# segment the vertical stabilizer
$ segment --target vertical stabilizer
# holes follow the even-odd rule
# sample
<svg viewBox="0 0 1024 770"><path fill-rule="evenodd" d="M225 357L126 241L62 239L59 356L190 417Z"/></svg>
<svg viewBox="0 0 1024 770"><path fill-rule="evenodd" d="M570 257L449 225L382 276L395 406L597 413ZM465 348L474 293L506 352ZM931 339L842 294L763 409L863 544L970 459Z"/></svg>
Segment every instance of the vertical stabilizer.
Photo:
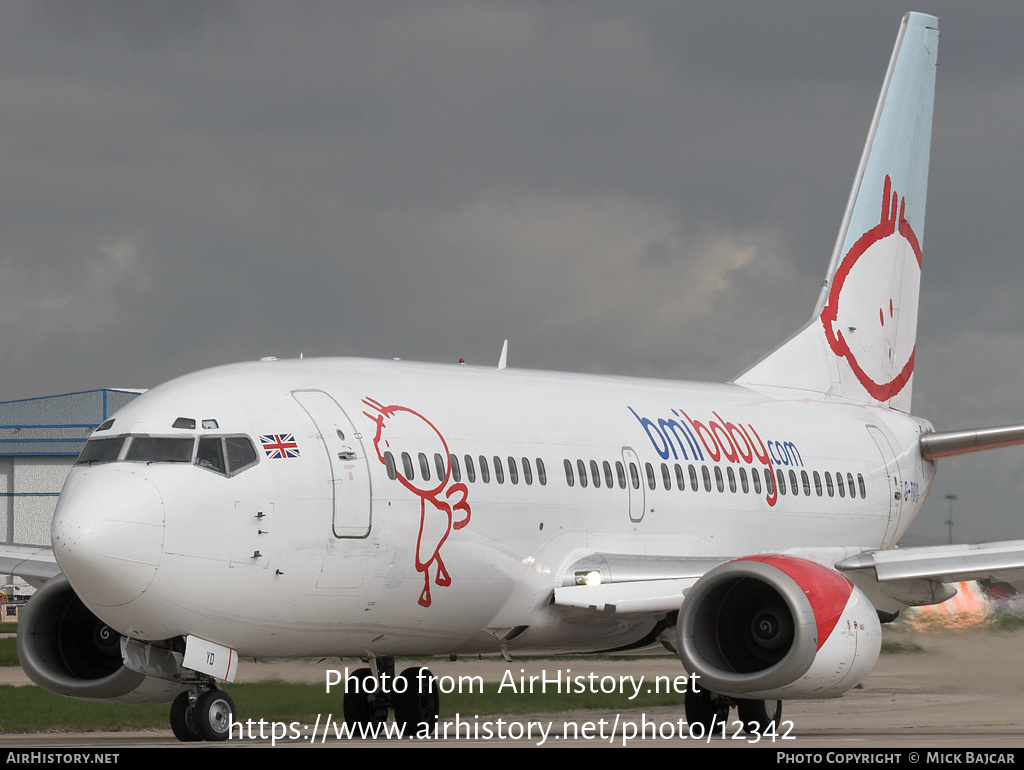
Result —
<svg viewBox="0 0 1024 770"><path fill-rule="evenodd" d="M832 394L861 402L884 404L906 413L910 411L921 266L921 245L923 237L938 35L938 18L912 12L904 17L864 148L825 281L810 322L793 337L737 379L738 384L785 387Z"/></svg>

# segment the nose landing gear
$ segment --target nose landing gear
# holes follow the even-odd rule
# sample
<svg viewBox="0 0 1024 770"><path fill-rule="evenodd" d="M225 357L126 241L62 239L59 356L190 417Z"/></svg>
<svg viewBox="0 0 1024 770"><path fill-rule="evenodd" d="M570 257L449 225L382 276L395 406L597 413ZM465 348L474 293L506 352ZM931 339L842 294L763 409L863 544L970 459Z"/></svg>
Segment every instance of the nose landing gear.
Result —
<svg viewBox="0 0 1024 770"><path fill-rule="evenodd" d="M235 708L233 701L226 693L218 689L212 688L202 692L190 691L180 693L172 703L170 714L170 723L173 734L182 742L206 741L216 742L226 741L229 736L231 723Z"/></svg>

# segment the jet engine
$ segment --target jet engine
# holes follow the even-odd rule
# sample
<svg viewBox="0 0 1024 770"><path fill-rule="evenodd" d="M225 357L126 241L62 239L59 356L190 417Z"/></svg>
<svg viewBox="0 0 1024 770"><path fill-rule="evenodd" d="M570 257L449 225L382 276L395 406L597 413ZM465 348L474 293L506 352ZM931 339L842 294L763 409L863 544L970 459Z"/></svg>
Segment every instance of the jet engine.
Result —
<svg viewBox="0 0 1024 770"><path fill-rule="evenodd" d="M876 663L881 647L881 628L874 606L860 590L834 570L805 559L767 553L727 562L707 572L686 594L677 623L677 648L686 671L699 676L698 686L717 693L745 699L816 698L838 697L864 679Z"/></svg>
<svg viewBox="0 0 1024 770"><path fill-rule="evenodd" d="M170 702L184 688L178 683L162 680L132 671L123 666L119 634L92 614L76 595L65 577L61 575L46 582L34 595L20 616L17 641L17 649L22 668L37 685L51 692L80 699L133 704L149 704Z"/></svg>

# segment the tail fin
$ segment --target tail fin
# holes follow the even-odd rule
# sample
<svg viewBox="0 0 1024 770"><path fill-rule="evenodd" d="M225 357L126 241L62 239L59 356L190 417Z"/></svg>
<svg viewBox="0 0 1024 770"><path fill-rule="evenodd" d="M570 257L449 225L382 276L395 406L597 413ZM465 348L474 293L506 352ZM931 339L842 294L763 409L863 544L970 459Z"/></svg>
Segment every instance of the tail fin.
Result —
<svg viewBox="0 0 1024 770"><path fill-rule="evenodd" d="M868 403L880 403L905 412L910 411L921 265L921 239L923 234L938 36L938 18L911 12L904 17L884 82L824 284L810 322L785 343L734 381L740 384L785 387L835 395Z"/></svg>

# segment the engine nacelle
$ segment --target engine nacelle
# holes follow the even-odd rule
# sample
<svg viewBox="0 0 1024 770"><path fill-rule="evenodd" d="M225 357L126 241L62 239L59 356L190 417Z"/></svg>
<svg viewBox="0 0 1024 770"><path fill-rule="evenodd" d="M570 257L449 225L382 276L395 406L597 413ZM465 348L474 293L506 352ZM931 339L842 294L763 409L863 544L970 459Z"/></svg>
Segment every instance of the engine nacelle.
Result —
<svg viewBox="0 0 1024 770"><path fill-rule="evenodd" d="M865 595L841 574L814 562L784 555L766 554L730 561L709 571L686 593L677 624L678 651L687 671L699 675L698 685L721 694L750 699L825 698L840 696L865 678L876 663L881 648L881 630L876 611Z"/></svg>
<svg viewBox="0 0 1024 770"><path fill-rule="evenodd" d="M61 575L48 581L36 592L20 615L17 642L18 654L22 668L37 685L51 692L80 699L131 704L150 704L170 702L183 689L182 684L148 677L123 666L119 634L93 615L76 595L65 577Z"/></svg>

